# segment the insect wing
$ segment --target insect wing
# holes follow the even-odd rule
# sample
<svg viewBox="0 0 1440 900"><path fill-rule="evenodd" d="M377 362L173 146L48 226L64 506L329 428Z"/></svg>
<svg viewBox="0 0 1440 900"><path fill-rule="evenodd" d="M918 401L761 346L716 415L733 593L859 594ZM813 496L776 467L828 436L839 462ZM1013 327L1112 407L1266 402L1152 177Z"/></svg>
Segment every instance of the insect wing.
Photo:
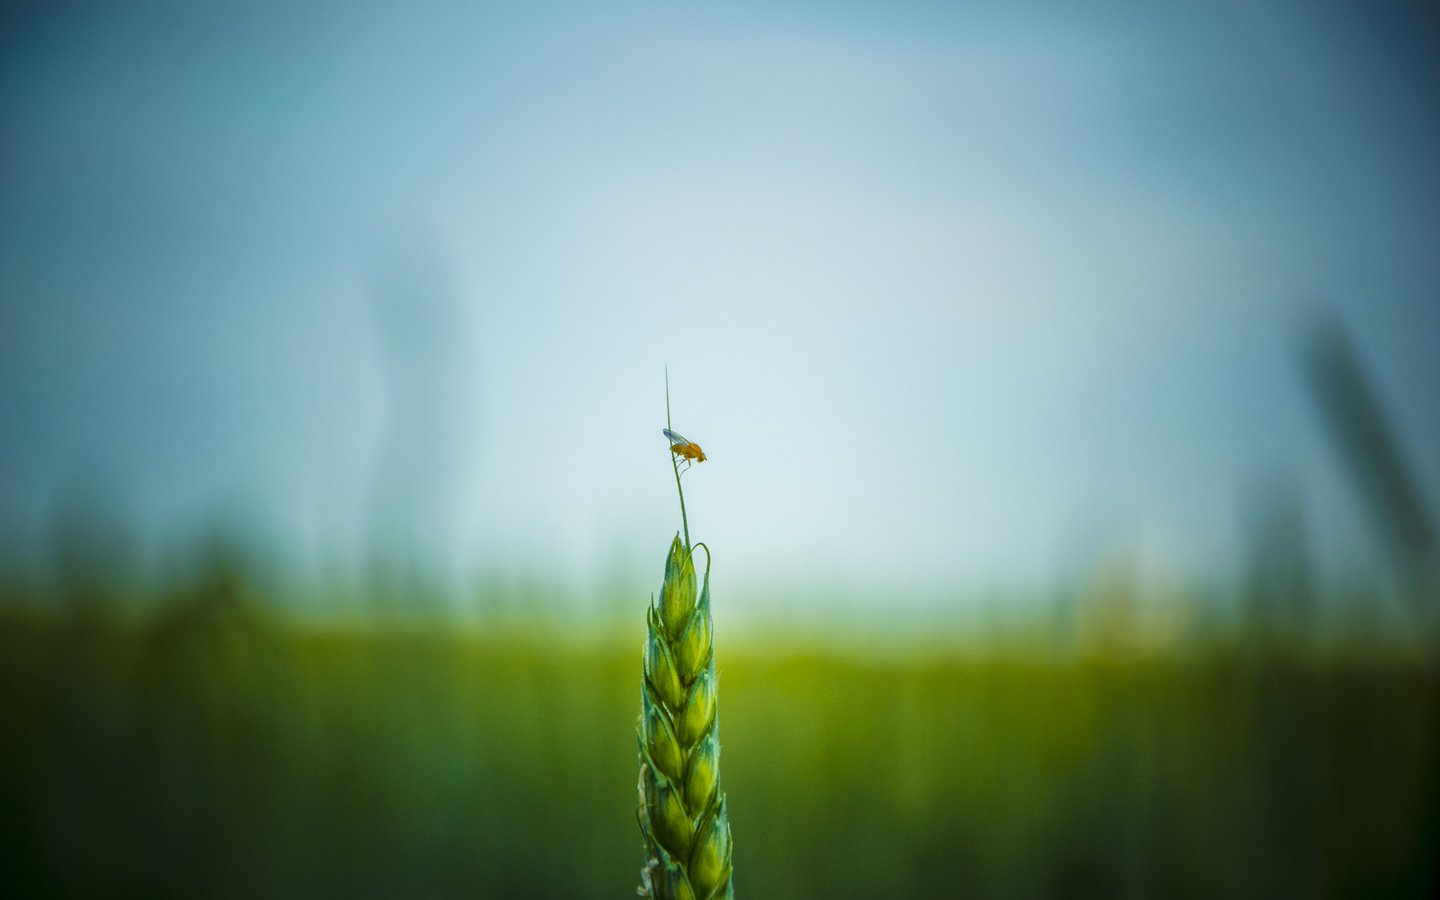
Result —
<svg viewBox="0 0 1440 900"><path fill-rule="evenodd" d="M670 442L672 446L681 446L690 445L692 442L670 429L662 429L663 434Z"/></svg>

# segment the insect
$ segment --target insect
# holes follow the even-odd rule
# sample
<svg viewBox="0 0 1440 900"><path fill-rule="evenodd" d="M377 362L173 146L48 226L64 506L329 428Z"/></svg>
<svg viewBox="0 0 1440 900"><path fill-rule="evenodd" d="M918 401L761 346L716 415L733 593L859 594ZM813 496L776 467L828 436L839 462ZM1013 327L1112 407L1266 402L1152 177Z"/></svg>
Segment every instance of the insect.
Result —
<svg viewBox="0 0 1440 900"><path fill-rule="evenodd" d="M690 441L679 434L667 428L662 430L664 435L670 442L670 451L674 454L685 459L688 465L694 462L706 462L706 455L698 444Z"/></svg>

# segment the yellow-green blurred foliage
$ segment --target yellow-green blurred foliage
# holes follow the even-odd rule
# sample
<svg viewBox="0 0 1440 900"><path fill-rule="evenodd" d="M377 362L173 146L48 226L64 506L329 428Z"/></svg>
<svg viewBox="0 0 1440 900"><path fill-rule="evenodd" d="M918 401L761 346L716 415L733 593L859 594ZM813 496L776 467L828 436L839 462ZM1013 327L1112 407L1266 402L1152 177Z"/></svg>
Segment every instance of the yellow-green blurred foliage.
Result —
<svg viewBox="0 0 1440 900"><path fill-rule="evenodd" d="M117 620L92 610L66 618L8 613L0 623L0 805L4 805L0 866L9 896L619 897L630 892L641 857L634 783L643 600L636 602L634 638L559 642L537 629L461 633L437 624L301 627L269 618L236 582L218 578L149 621ZM1375 654L1301 654L1214 642L1156 655L1017 652L873 656L719 636L723 759L734 827L737 889L755 898L1002 897L1425 896L1432 873L1436 692L1420 663L1376 662Z"/></svg>

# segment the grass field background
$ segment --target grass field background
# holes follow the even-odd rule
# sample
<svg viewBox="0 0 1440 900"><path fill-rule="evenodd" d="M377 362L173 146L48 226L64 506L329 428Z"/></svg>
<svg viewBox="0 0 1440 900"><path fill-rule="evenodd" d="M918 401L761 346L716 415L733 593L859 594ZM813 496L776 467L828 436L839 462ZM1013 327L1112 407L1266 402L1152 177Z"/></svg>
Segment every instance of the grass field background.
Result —
<svg viewBox="0 0 1440 900"><path fill-rule="evenodd" d="M751 897L1214 897L1425 896L1434 879L1436 692L1418 651L1393 643L1263 641L1243 630L1154 650L997 644L982 652L934 645L866 654L863 641L795 643L758 632L729 637L719 632L722 768L734 823L738 888ZM0 797L6 812L0 859L12 896L364 896L617 897L632 892L640 862L635 783L641 600L632 636L595 630L573 637L512 627L462 630L434 622L304 625L275 616L234 573L205 578L154 616L21 614L16 603L0 624Z"/></svg>

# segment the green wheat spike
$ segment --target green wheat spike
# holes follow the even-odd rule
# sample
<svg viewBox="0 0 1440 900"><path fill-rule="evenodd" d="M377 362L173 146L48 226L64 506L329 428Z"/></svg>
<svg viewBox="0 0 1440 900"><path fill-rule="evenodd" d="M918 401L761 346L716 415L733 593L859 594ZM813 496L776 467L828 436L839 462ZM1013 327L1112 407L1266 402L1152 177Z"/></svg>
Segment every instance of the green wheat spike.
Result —
<svg viewBox="0 0 1440 900"><path fill-rule="evenodd" d="M640 806L636 812L646 847L639 894L651 900L704 900L733 897L731 835L725 796L720 784L717 697L709 584L710 553L705 543L690 545L687 521L684 544L677 532L667 555L664 578L658 600L653 597L647 613L647 636L642 659L642 708L638 730ZM693 552L698 546L706 549L706 571L697 597ZM685 515L678 465L672 455L684 522ZM667 372L667 427L670 423Z"/></svg>

